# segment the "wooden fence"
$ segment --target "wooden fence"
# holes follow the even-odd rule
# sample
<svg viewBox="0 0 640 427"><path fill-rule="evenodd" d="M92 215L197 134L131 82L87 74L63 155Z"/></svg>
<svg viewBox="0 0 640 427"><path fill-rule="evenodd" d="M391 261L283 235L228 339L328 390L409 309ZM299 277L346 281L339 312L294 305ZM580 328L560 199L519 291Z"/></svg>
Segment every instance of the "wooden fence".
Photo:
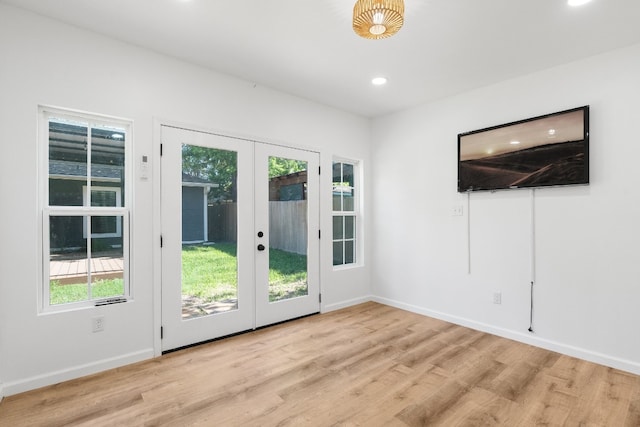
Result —
<svg viewBox="0 0 640 427"><path fill-rule="evenodd" d="M307 203L304 199L294 201L273 201L269 202L270 229L268 234L270 247L299 254L307 254L307 237L306 233L307 225ZM215 242L235 242L237 234L237 203L226 203L225 204L209 205L208 210L208 240Z"/></svg>
<svg viewBox="0 0 640 427"><path fill-rule="evenodd" d="M237 238L237 203L226 203L222 204L208 205L208 240L214 242L236 242Z"/></svg>
<svg viewBox="0 0 640 427"><path fill-rule="evenodd" d="M270 237L269 241L270 247L299 254L307 254L307 203L304 199L295 201L270 201L269 204L270 230L269 228Z"/></svg>

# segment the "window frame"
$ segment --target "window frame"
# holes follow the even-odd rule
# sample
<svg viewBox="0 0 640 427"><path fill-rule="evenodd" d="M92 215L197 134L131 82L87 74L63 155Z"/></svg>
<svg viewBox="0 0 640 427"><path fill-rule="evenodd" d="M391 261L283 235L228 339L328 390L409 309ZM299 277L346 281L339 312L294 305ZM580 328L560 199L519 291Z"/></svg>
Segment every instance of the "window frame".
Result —
<svg viewBox="0 0 640 427"><path fill-rule="evenodd" d="M91 186L91 191L97 191L112 192L116 193L116 207L118 208L122 207L121 204L121 187L116 187ZM122 236L122 226L120 221L116 221L116 233L91 233L91 238L116 238ZM83 193L83 206L85 206L87 202L88 196L88 190L89 186L83 185L82 189ZM83 238L87 238L87 234L88 228L86 222L86 215L83 219ZM94 208L98 206L93 206Z"/></svg>
<svg viewBox="0 0 640 427"><path fill-rule="evenodd" d="M339 157L333 157L332 162L331 176L332 182L332 261L332 266L334 270L348 269L363 266L362 243L361 245L362 233L361 196L362 191L361 178L361 161ZM333 179L333 168L336 163L352 165L353 171L353 185L348 187L353 190L353 210L334 210L333 203L334 184ZM353 238L346 238L346 234L344 228L345 221L342 219L343 227L341 239L335 239L333 231L334 221L336 217L344 218L349 217L353 217L355 222ZM335 243L342 243L343 252L341 264L333 264L333 250ZM353 262L345 263L345 243L352 240L354 249L353 258ZM344 176L344 171L341 165L341 182L343 182Z"/></svg>
<svg viewBox="0 0 640 427"><path fill-rule="evenodd" d="M114 216L123 218L117 220L117 233L92 233L90 238L111 237L122 238L123 273L123 294L109 298L122 298L127 301L133 298L131 282L131 258L132 248L131 229L133 181L132 163L133 131L133 121L128 119L56 107L39 105L38 110L38 167L37 174L39 201L38 205L39 229L38 249L41 257L38 267L39 272L38 301L39 313L45 314L93 307L108 298L97 298L91 296L92 284L87 282L88 296L85 300L59 304L51 304L50 263L51 259L50 236L50 218L61 216L83 216L83 239L87 239L87 217ZM82 186L83 206L50 206L49 180L56 175L50 175L49 162L50 137L49 124L51 118L87 123L88 128L105 127L114 127L125 130L123 171L124 183L122 187L104 187L91 184L97 180L87 179L87 184ZM89 192L94 190L116 191L116 207L85 206ZM86 259L91 260L91 247L87 241ZM87 156L87 163L91 163L91 157ZM121 197L124 190L124 199Z"/></svg>

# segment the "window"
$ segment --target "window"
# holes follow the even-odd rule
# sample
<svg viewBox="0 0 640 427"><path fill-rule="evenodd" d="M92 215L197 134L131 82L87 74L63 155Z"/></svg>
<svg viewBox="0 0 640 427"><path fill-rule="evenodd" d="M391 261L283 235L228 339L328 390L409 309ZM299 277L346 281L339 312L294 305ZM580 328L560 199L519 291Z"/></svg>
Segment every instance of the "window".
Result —
<svg viewBox="0 0 640 427"><path fill-rule="evenodd" d="M357 185L355 180L357 167L356 162L340 161L333 161L333 184L332 188L333 196L333 265L336 266L355 264L357 260L357 230L359 210L359 205L357 195Z"/></svg>
<svg viewBox="0 0 640 427"><path fill-rule="evenodd" d="M44 107L40 109L41 151L43 173L41 199L42 212L43 282L41 297L43 310L88 306L108 298L128 298L130 294L128 266L129 262L129 228L130 206L129 150L132 122Z"/></svg>

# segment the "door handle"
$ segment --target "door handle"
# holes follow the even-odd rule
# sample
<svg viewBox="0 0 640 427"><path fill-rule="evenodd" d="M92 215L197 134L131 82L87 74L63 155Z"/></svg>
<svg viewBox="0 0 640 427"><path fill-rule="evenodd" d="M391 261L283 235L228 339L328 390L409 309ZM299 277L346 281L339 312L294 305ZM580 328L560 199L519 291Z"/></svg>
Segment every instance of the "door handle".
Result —
<svg viewBox="0 0 640 427"><path fill-rule="evenodd" d="M263 244L259 244L257 247L258 252L259 251L263 251L265 250L265 246Z"/></svg>

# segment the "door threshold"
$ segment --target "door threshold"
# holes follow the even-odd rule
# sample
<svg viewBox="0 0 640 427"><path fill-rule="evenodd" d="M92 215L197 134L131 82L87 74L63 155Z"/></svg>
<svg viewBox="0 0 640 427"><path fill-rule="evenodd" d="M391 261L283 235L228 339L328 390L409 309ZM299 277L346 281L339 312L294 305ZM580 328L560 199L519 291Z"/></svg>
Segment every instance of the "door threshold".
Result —
<svg viewBox="0 0 640 427"><path fill-rule="evenodd" d="M301 316L293 318L270 324L258 327L253 329L249 329L230 334L183 346L173 349L162 351L161 355L164 355L179 351L198 346L214 342L241 335L268 328L282 324L291 322L320 314L320 312L316 312Z"/></svg>

